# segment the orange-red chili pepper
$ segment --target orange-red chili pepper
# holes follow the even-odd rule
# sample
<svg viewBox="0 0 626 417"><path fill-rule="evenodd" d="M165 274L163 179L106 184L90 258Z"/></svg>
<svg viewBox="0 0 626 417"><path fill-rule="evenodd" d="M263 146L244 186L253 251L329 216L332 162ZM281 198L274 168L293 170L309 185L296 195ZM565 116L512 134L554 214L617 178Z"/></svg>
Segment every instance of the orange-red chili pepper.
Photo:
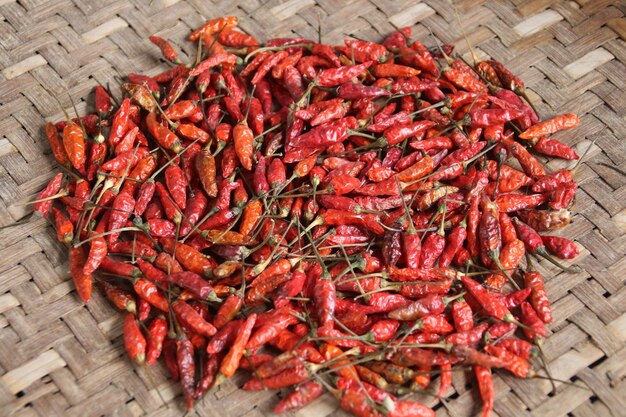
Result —
<svg viewBox="0 0 626 417"><path fill-rule="evenodd" d="M525 139L529 139L538 138L549 135L558 131L575 127L581 122L575 114L564 114L542 122L540 122L534 125L520 134L518 138Z"/></svg>
<svg viewBox="0 0 626 417"><path fill-rule="evenodd" d="M224 358L220 366L220 373L226 377L231 377L239 366L239 363L243 355L244 349L250 337L252 330L256 321L257 315L253 312L245 321L228 353Z"/></svg>
<svg viewBox="0 0 626 417"><path fill-rule="evenodd" d="M139 327L137 320L133 314L130 313L126 315L124 322L124 342L127 353L131 359L139 364L143 364L145 360L146 340Z"/></svg>

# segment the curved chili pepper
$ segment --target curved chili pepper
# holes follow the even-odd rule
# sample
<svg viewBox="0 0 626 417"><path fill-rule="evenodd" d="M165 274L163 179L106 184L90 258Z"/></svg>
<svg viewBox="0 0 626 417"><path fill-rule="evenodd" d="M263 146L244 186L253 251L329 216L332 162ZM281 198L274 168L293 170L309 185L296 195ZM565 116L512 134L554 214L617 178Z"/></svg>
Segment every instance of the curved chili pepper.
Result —
<svg viewBox="0 0 626 417"><path fill-rule="evenodd" d="M549 299L546 292L542 275L538 272L534 271L529 271L524 274L524 282L527 287L531 288L530 299L530 303L539 318L546 324L552 322L552 316Z"/></svg>

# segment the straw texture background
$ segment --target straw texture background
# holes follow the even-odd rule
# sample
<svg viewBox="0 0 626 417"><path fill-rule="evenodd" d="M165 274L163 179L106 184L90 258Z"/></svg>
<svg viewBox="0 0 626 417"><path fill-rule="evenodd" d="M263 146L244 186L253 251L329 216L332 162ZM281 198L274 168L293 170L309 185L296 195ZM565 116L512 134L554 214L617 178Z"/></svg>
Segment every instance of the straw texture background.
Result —
<svg viewBox="0 0 626 417"><path fill-rule="evenodd" d="M580 184L573 223L559 233L577 241L582 253L576 261L584 272L565 275L541 262L556 315L544 348L554 377L577 385L559 384L555 393L546 380L521 381L499 372L496 378L497 397L494 414L501 416L582 417L624 416L626 412L626 255L626 177L609 166L626 167L626 42L625 2L597 0L555 1L546 0L510 1L455 0L465 32L481 57L488 55L505 63L525 81L542 118L565 112L576 112L583 122L577 130L555 135L582 152L595 142L576 175ZM44 121L63 117L51 94L59 96L65 107L70 108L69 93L83 113L92 103L86 100L97 81L115 86L117 75L133 71L154 74L165 68L158 58L158 50L147 42L147 36L156 33L177 43L185 52L196 50L182 38L208 18L229 14L241 16L241 27L261 39L295 35L316 39L319 15L324 42L341 42L346 34L377 41L396 27L413 26L413 36L430 46L435 44L428 29L443 42L456 44L458 53L468 52L450 1L364 0L217 1L137 0L103 1L73 0L0 0L0 226L9 226L30 213L25 205L56 171L43 134ZM88 307L80 302L69 281L66 249L55 240L53 229L43 219L0 230L0 416L182 416L178 387L167 380L161 367L153 368L154 379L126 359L121 341L121 316L96 292ZM242 392L240 376L213 391L193 411L201 416L270 416L277 392ZM437 405L437 416L461 417L475 415L480 409L477 393L464 373L454 373L454 386L444 403L425 396L424 400ZM302 416L345 415L326 395L295 415ZM548 164L553 170L566 165L556 159Z"/></svg>

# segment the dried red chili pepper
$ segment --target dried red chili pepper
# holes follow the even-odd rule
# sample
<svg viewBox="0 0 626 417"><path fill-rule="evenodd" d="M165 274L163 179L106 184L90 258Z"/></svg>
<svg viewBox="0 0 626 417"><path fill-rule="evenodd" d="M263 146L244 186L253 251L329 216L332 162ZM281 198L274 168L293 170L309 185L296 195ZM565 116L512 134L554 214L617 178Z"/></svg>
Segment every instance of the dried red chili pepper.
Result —
<svg viewBox="0 0 626 417"><path fill-rule="evenodd" d="M146 349L146 340L139 327L137 320L133 314L130 313L126 315L124 322L124 344L129 357L140 365L144 363L146 355L145 353Z"/></svg>
<svg viewBox="0 0 626 417"><path fill-rule="evenodd" d="M228 353L224 358L219 368L220 374L230 378L234 374L238 367L245 347L250 337L252 329L256 321L257 315L252 313L245 321Z"/></svg>

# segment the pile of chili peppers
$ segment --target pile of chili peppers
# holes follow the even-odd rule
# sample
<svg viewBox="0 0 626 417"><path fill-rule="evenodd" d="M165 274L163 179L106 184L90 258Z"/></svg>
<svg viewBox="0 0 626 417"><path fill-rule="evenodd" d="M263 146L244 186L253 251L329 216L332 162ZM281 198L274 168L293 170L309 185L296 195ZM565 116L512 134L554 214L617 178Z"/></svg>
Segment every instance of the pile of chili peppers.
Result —
<svg viewBox="0 0 626 417"><path fill-rule="evenodd" d="M88 302L94 282L117 308L126 312L123 342L132 361L152 365L162 357L173 379L181 382L186 408L240 369L250 372L244 390L290 388L274 410L279 413L300 408L327 391L337 398L342 408L359 416L434 416L432 409L405 396L416 391L443 397L450 387L453 371L473 371L483 400L483 417L490 414L494 401L492 371L497 368L525 379L535 374L542 341L552 317L543 278L524 257L573 259L579 253L571 240L545 234L568 224L576 183L568 168L548 173L534 154L578 160L575 150L548 135L578 125L578 117L569 113L542 122L525 99L524 83L497 61L466 62L451 58L452 46L430 50L411 38L410 27L389 35L381 44L348 38L343 46L331 46L299 38L272 39L261 45L255 38L236 29L236 17L212 19L188 37L199 45L196 60L183 65L175 48L161 37L149 37L173 66L159 75L128 74L119 103L101 85L95 89L95 114L45 126L53 155L64 170L53 178L34 203L37 215L53 217L59 240L69 245L71 274L80 298Z"/></svg>

